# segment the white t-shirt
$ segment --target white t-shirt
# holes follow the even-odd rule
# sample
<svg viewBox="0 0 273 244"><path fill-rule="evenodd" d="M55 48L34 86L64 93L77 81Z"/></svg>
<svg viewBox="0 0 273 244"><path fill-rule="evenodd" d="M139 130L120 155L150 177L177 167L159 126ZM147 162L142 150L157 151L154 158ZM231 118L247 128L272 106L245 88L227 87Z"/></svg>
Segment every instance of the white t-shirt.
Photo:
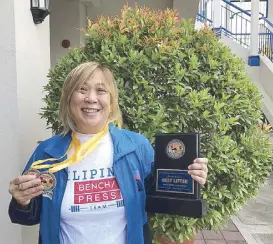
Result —
<svg viewBox="0 0 273 244"><path fill-rule="evenodd" d="M125 210L122 196L118 185L113 173L113 144L109 132L101 141L95 151L80 162L73 165L68 168L68 180L63 199L61 209L61 219L60 244L126 244L126 225ZM83 144L94 135L81 134L77 133L77 137ZM72 152L67 154L70 156Z"/></svg>

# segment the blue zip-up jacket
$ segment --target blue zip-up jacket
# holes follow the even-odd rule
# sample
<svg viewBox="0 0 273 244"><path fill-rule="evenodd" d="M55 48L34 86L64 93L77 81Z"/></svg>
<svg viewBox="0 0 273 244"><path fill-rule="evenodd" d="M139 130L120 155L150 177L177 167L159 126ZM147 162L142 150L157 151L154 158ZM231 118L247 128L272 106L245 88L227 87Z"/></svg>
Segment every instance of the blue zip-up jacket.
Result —
<svg viewBox="0 0 273 244"><path fill-rule="evenodd" d="M113 141L114 153L114 162L113 164L114 174L119 185L124 201L127 224L127 244L134 244L151 243L151 239L147 223L147 215L145 211L145 203L146 199L144 182L146 177L150 174L153 161L154 161L154 151L149 141L142 135L126 130L118 128L111 124L109 130ZM9 208L9 215L12 222L24 225L34 225L40 223L39 240L39 244L59 244L60 221L61 205L68 177L67 168L55 173L57 185L53 191L53 198L39 196L31 200L30 206L26 209L20 208L16 201L12 198ZM64 136L57 135L39 144L29 161L25 169L28 170L32 163L37 160L49 158L59 158L65 154L71 141L71 132Z"/></svg>

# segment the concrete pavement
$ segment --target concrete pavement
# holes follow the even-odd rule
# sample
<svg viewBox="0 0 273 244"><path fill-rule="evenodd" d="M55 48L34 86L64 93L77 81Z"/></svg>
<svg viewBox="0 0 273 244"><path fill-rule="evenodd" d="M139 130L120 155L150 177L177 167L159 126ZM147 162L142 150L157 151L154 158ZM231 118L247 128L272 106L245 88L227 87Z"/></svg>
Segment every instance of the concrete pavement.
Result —
<svg viewBox="0 0 273 244"><path fill-rule="evenodd" d="M257 198L250 200L243 208L236 217L232 217L233 222L241 233L248 244L273 244L273 172L268 180L267 184L262 188Z"/></svg>

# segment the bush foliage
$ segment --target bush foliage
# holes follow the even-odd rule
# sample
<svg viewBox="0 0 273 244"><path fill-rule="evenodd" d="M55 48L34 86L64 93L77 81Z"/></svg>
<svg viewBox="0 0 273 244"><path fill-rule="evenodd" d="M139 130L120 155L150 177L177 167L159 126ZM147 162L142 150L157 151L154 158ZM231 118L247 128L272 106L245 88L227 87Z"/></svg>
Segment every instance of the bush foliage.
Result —
<svg viewBox="0 0 273 244"><path fill-rule="evenodd" d="M191 238L196 229L212 229L216 230L225 223L228 218L236 213L248 199L256 195L261 185L268 177L272 164L272 156L270 148L270 143L267 133L258 126L258 121L261 117L261 97L256 87L252 84L242 61L217 39L212 31L206 28L199 31L195 30L191 22L179 19L175 10L157 11L137 7L131 8L124 6L119 17L111 18L101 17L94 23L89 22L88 27L83 31L85 35L85 43L83 47L72 49L68 55L64 57L50 70L48 83L45 88L47 94L44 99L46 105L42 110L42 117L46 119L49 126L56 132L60 129L60 123L58 117L58 107L62 84L69 71L82 62L94 60L106 65L113 71L120 91L120 104L126 128L143 133L153 143L155 134L165 132L200 132L202 154L209 159L209 174L207 183L202 190L202 198L207 200L209 207L208 215L203 219L191 219L182 217L157 214L150 215L150 223L154 236L164 234L171 240L182 240L186 238Z"/></svg>

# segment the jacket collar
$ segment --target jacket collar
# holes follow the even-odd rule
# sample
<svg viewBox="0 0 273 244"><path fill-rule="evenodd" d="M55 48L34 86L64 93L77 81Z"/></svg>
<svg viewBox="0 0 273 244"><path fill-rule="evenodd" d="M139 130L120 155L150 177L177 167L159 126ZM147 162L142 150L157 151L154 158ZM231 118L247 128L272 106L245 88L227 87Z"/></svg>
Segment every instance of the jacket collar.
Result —
<svg viewBox="0 0 273 244"><path fill-rule="evenodd" d="M136 150L136 146L135 144L125 132L124 130L118 128L111 123L110 122L109 130L113 141L114 151L114 162L115 162L120 158Z"/></svg>
<svg viewBox="0 0 273 244"><path fill-rule="evenodd" d="M44 152L46 153L51 157L58 159L65 155L66 152L70 144L71 140L71 132L70 132L63 136L61 135L57 135L55 136L55 140L50 143L49 144L46 148L45 146ZM65 156L64 160L66 158Z"/></svg>
<svg viewBox="0 0 273 244"><path fill-rule="evenodd" d="M114 153L114 162L115 162L120 158L136 150L136 146L129 136L124 133L124 130L118 128L114 125L111 122L109 126L109 131L113 141ZM59 136L61 135L56 136L56 139L45 148L44 151L51 157L58 159L65 155L66 152L70 144L71 140L71 131L64 136ZM62 160L66 158L65 156Z"/></svg>

